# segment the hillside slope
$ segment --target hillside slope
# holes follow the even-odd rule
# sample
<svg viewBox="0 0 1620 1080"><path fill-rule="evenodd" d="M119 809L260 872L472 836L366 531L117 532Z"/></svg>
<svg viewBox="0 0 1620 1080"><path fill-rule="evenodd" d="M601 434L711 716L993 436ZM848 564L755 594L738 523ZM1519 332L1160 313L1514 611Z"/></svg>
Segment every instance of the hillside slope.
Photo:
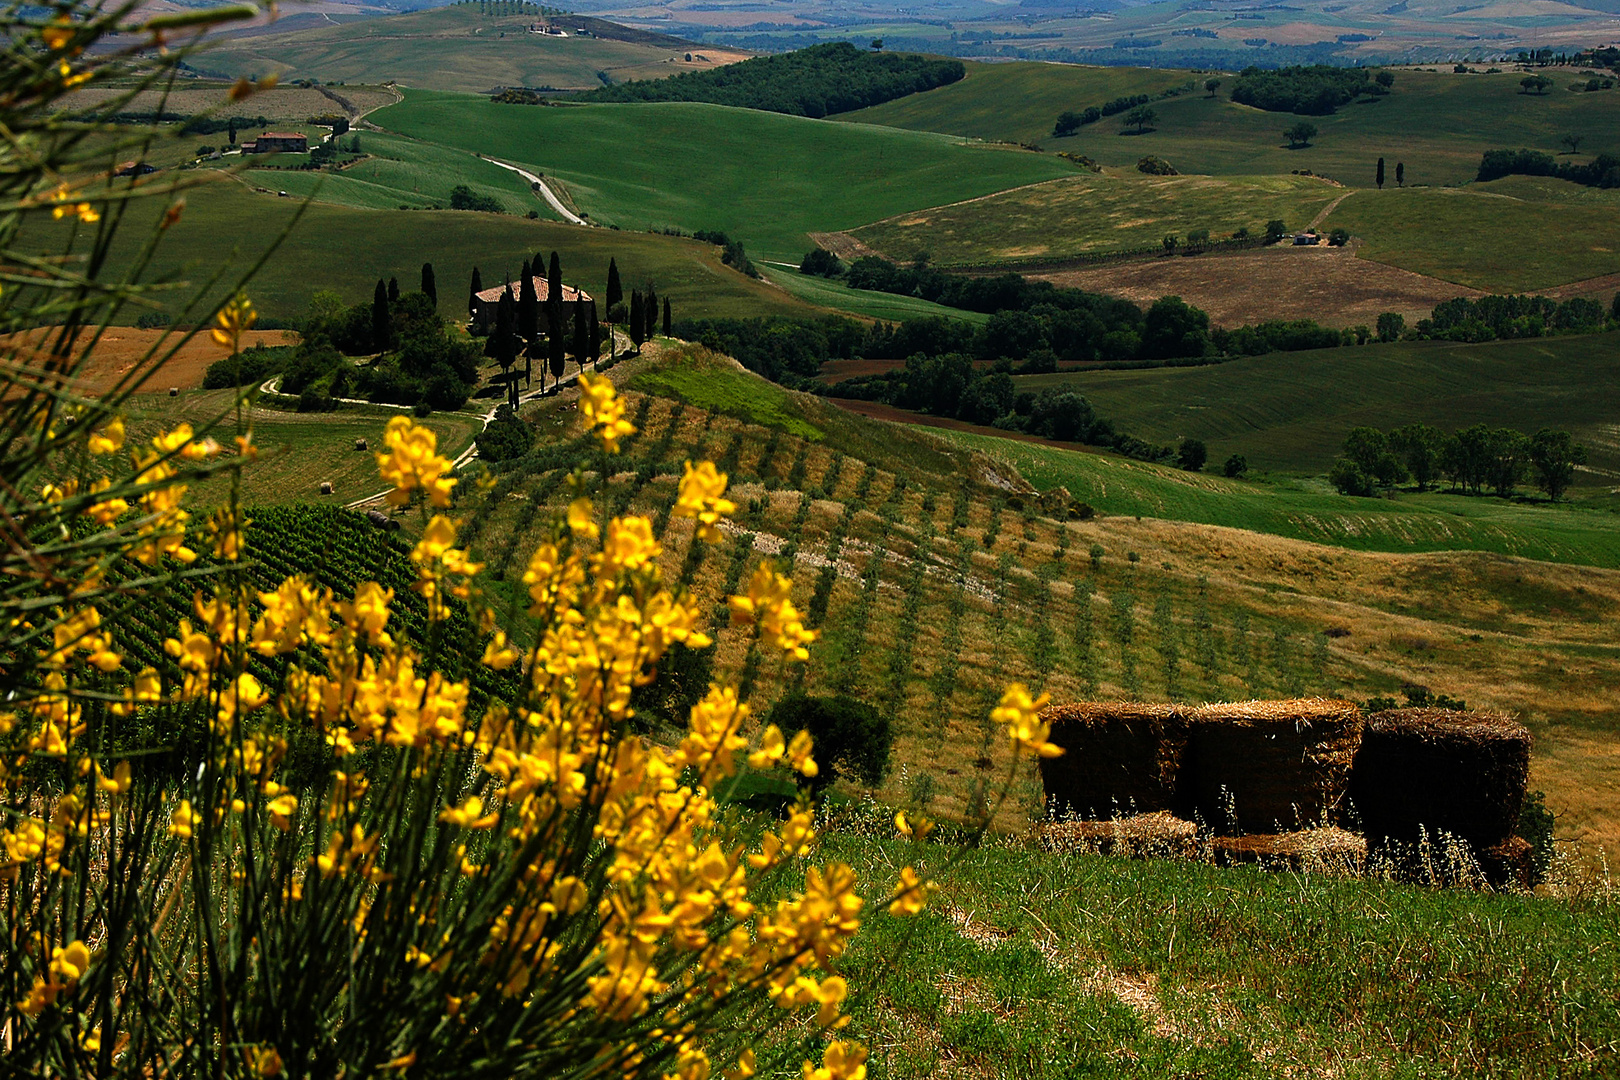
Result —
<svg viewBox="0 0 1620 1080"><path fill-rule="evenodd" d="M400 82L410 86L477 93L504 86L587 90L601 85L603 76L614 81L660 77L680 72L705 70L746 57L746 53L622 27L598 19L570 16L554 20L535 15L486 15L477 4L454 4L444 7L282 33L266 33L222 41L203 52L194 65L207 72L230 76L312 78L328 82ZM568 36L531 33L529 27L554 24Z"/></svg>

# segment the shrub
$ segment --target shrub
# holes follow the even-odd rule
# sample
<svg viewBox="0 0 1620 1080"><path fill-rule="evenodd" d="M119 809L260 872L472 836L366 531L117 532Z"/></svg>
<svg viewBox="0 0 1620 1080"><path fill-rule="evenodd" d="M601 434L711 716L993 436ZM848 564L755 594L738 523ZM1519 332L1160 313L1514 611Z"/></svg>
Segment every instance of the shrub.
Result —
<svg viewBox="0 0 1620 1080"><path fill-rule="evenodd" d="M1179 175L1178 171L1167 161L1155 155L1146 155L1139 160L1136 167L1141 172L1145 174L1170 176Z"/></svg>
<svg viewBox="0 0 1620 1080"><path fill-rule="evenodd" d="M256 386L283 368L287 361L284 349L251 348L209 365L202 383L204 389L221 389L245 386Z"/></svg>
<svg viewBox="0 0 1620 1080"><path fill-rule="evenodd" d="M450 195L449 203L450 209L496 213L504 213L504 208L498 200L490 196L477 193L465 184L460 184L453 188Z"/></svg>
<svg viewBox="0 0 1620 1080"><path fill-rule="evenodd" d="M535 436L532 427L514 414L509 405L503 405L497 411L496 416L475 439L480 458L487 462L498 462L523 457L533 444Z"/></svg>
<svg viewBox="0 0 1620 1080"><path fill-rule="evenodd" d="M893 741L890 716L863 702L846 696L818 697L792 695L776 703L767 720L787 734L803 731L808 733L816 746L819 771L810 781L812 790L819 793L836 781L841 772L851 774L870 787L878 786L886 773Z"/></svg>
<svg viewBox="0 0 1620 1080"><path fill-rule="evenodd" d="M1330 246L1341 247L1348 243L1351 236L1348 230L1338 226L1331 231L1328 242Z"/></svg>
<svg viewBox="0 0 1620 1080"><path fill-rule="evenodd" d="M1249 467L1245 457L1239 454L1232 454L1223 465L1223 474L1229 478L1238 479L1245 475Z"/></svg>

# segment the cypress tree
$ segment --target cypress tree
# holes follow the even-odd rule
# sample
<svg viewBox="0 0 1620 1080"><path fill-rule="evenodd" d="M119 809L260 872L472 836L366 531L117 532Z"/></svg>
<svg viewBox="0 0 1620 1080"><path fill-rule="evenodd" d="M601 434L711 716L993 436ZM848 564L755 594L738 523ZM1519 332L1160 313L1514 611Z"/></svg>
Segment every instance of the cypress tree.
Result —
<svg viewBox="0 0 1620 1080"><path fill-rule="evenodd" d="M672 331L671 308L669 299L667 297L663 299L662 322L662 331L664 336L668 337L672 336Z"/></svg>
<svg viewBox="0 0 1620 1080"><path fill-rule="evenodd" d="M480 270L476 266L472 269L468 305L468 313L470 318L475 312L477 299L477 294L483 290Z"/></svg>
<svg viewBox="0 0 1620 1080"><path fill-rule="evenodd" d="M573 351L576 362L582 370L587 359L588 345L587 341L588 329L588 318L585 301L582 297L575 300L573 315Z"/></svg>
<svg viewBox="0 0 1620 1080"><path fill-rule="evenodd" d="M528 341L533 341L538 333L539 305L530 263L523 262L520 282L518 304L518 332Z"/></svg>
<svg viewBox="0 0 1620 1080"><path fill-rule="evenodd" d="M1385 161L1383 157L1379 157L1376 162L1375 179L1376 186L1381 190L1385 180Z"/></svg>
<svg viewBox="0 0 1620 1080"><path fill-rule="evenodd" d="M631 294L629 317L631 339L638 353L645 338L645 329L642 297L639 292L633 290Z"/></svg>
<svg viewBox="0 0 1620 1080"><path fill-rule="evenodd" d="M389 297L385 282L380 278L375 286L372 308L372 345L377 352L383 352L389 347L390 337Z"/></svg>
<svg viewBox="0 0 1620 1080"><path fill-rule="evenodd" d="M1395 173L1395 179L1398 186L1404 186L1404 163L1397 162Z"/></svg>
<svg viewBox="0 0 1620 1080"><path fill-rule="evenodd" d="M643 335L644 339L650 339L656 331L657 327L658 301L653 283L649 282L643 298L642 315Z"/></svg>
<svg viewBox="0 0 1620 1080"><path fill-rule="evenodd" d="M391 276L388 280L387 293L389 302L398 301L400 297L400 293L397 278Z"/></svg>
<svg viewBox="0 0 1620 1080"><path fill-rule="evenodd" d="M619 273L614 259L610 258L605 301L607 314L611 323L613 308L623 301L623 292Z"/></svg>
<svg viewBox="0 0 1620 1080"><path fill-rule="evenodd" d="M430 262L424 262L421 273L421 291L428 296L436 311L438 303L434 270Z"/></svg>
<svg viewBox="0 0 1620 1080"><path fill-rule="evenodd" d="M589 355L594 371L600 356L600 330L596 308L593 302L589 307L589 319L588 342Z"/></svg>

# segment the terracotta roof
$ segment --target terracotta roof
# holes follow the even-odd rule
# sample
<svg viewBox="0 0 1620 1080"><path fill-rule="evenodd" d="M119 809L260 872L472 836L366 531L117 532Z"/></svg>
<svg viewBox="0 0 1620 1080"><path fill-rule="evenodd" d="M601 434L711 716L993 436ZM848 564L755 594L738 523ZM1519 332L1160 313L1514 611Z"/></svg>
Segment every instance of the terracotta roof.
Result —
<svg viewBox="0 0 1620 1080"><path fill-rule="evenodd" d="M265 132L258 138L281 139L308 139L304 134L295 132L290 133L278 132Z"/></svg>
<svg viewBox="0 0 1620 1080"><path fill-rule="evenodd" d="M594 299L587 293L565 283L562 287L562 299L564 303L573 303L580 299L590 302ZM537 300L543 303L549 299L549 283L545 277L535 276L533 280ZM498 303L504 286L498 286L477 292L476 296L479 300L491 303ZM515 300L521 291L521 281L510 284Z"/></svg>

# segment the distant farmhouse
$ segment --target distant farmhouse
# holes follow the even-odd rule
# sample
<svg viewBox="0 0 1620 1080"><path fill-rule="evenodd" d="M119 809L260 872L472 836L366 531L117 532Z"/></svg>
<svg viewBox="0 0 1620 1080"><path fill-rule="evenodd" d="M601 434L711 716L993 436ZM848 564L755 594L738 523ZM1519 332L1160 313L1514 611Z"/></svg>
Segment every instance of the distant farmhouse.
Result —
<svg viewBox="0 0 1620 1080"><path fill-rule="evenodd" d="M243 143L241 149L243 154L286 153L308 153L308 138L300 133L285 133L267 132L254 140Z"/></svg>
<svg viewBox="0 0 1620 1080"><path fill-rule="evenodd" d="M497 308L503 292L509 288L514 302L519 298L521 286L520 282L514 282L507 286L498 286L475 293L472 307L471 328L475 335L487 335L494 326ZM549 298L549 283L545 277L535 275L532 279L539 306L538 317L540 332L549 334L550 330L546 305ZM574 305L582 299L590 310L595 308L594 299L585 292L563 283L561 290L565 318L572 318Z"/></svg>

